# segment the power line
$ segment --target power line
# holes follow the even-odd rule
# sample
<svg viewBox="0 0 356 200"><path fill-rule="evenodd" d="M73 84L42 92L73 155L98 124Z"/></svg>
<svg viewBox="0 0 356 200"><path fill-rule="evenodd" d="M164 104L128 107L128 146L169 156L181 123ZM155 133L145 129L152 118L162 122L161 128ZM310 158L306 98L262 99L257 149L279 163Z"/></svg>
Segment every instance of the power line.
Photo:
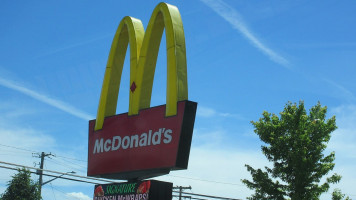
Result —
<svg viewBox="0 0 356 200"><path fill-rule="evenodd" d="M50 184L54 198L56 200L56 198L53 188L52 183L50 183Z"/></svg>
<svg viewBox="0 0 356 200"><path fill-rule="evenodd" d="M197 197L186 196L182 196L182 197L191 199L200 200L207 200L209 199L196 198ZM172 195L172 197L180 197L177 195Z"/></svg>
<svg viewBox="0 0 356 200"><path fill-rule="evenodd" d="M87 163L87 160L83 160L74 158L67 157L59 155L56 155L56 157L59 157L71 160L74 160L83 162Z"/></svg>
<svg viewBox="0 0 356 200"><path fill-rule="evenodd" d="M34 153L41 153L38 151L31 150L29 149L21 148L13 146L8 145L0 144L0 146L2 146L15 149L26 151ZM71 160L81 161L82 162L86 162L87 164L87 160L84 160L73 158L68 157L60 155L56 155L56 157L59 157Z"/></svg>
<svg viewBox="0 0 356 200"><path fill-rule="evenodd" d="M22 149L21 151L17 150L9 150L9 148L8 147L4 148L5 147L0 146L2 152L9 152L19 154L28 155L30 153L34 153L32 152L25 151L25 153Z"/></svg>
<svg viewBox="0 0 356 200"><path fill-rule="evenodd" d="M198 196L212 198L218 199L229 200L241 200L243 199L239 199L229 198L216 196L208 195L198 194L192 193L182 192L180 193L189 195ZM178 193L180 192L174 191L172 192Z"/></svg>
<svg viewBox="0 0 356 200"><path fill-rule="evenodd" d="M2 144L0 144L0 146L2 146L16 149L30 152L35 153L40 153L37 151L35 151L27 149L16 147Z"/></svg>
<svg viewBox="0 0 356 200"><path fill-rule="evenodd" d="M0 164L10 165L13 166L25 168L37 170L42 170L44 172L53 173L62 175L63 174L70 176L72 176L78 178L89 179L93 180L106 182L111 183L120 183L110 180L103 179L92 177L82 176L73 174L69 174L61 172L50 170L41 169L33 167L26 166L17 164L11 163L0 161ZM65 178L64 176L63 178Z"/></svg>
<svg viewBox="0 0 356 200"><path fill-rule="evenodd" d="M59 176L48 174L43 173L44 176L46 176L58 178L69 180L73 181L86 183L93 184L100 184L102 183L93 182L82 180L71 178ZM5 166L0 166L0 168L10 169L11 170L16 170L17 172L18 168L9 167ZM35 174L38 172L29 171L31 172L29 173Z"/></svg>
<svg viewBox="0 0 356 200"><path fill-rule="evenodd" d="M244 188L244 185L235 183L222 182L209 180L203 179L194 178L186 177L171 175L167 175L167 176L179 178L194 180L205 182L208 182L222 184L230 185L243 186Z"/></svg>
<svg viewBox="0 0 356 200"><path fill-rule="evenodd" d="M79 166L73 166L59 162L58 162L54 160L48 160L48 161L53 163L57 165L60 165L67 168L68 169L75 169L75 171L79 171L85 173L87 172L81 169L86 167L82 166L77 165ZM73 162L72 164L74 165Z"/></svg>

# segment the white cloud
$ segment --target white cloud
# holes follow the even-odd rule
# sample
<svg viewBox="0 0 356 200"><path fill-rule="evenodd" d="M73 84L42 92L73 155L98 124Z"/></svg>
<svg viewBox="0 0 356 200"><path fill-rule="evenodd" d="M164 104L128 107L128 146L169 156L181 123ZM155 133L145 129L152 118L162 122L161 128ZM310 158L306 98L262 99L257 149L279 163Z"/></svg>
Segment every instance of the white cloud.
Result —
<svg viewBox="0 0 356 200"><path fill-rule="evenodd" d="M171 173L171 174L158 179L171 182L175 185L184 186L192 186L192 191L190 192L201 194L213 195L232 198L243 199L253 193L242 184L241 179L251 178L244 165L248 164L256 168L260 168L268 164L267 161L259 151L244 151L240 149L226 150L220 148L223 144L214 147L210 146L196 147L192 148L191 153L188 170L184 171L176 171Z"/></svg>
<svg viewBox="0 0 356 200"><path fill-rule="evenodd" d="M335 150L338 158L338 154L342 158L348 159L352 159L356 165L356 154L355 156L356 148L356 131L355 133L356 127L356 105L343 105L330 109L330 113L336 116L336 121L338 128L332 135L329 146L328 145L329 149Z"/></svg>
<svg viewBox="0 0 356 200"><path fill-rule="evenodd" d="M20 128L8 129L0 128L0 137L3 138L1 142L1 144L23 148L28 149L34 149L36 150L42 148L47 148L51 147L51 148L55 146L55 142L54 138L48 135L44 134L37 130L31 129Z"/></svg>
<svg viewBox="0 0 356 200"><path fill-rule="evenodd" d="M39 167L40 158L33 153L45 152L47 153L51 152L55 154L76 158L73 156L68 156L68 151L72 151L69 149L59 151L60 147L54 137L41 130L33 128L25 127L20 123L18 123L6 113L12 113L15 108L10 105L3 113L5 105L0 104L0 112L3 112L0 116L0 161L32 167ZM76 171L78 175L86 175L86 162L82 162L73 160L64 160L60 157L54 157L51 159L46 157L44 164L45 169L62 172ZM2 168L0 168L0 186L5 186L6 183L16 171ZM83 185L83 183L75 182L61 179L57 179L51 183L55 186L78 186ZM42 180L46 181L52 179L51 177L44 176ZM38 179L38 175L32 175L34 180ZM0 195L3 191L0 187ZM46 188L48 184L43 187ZM36 163L36 166L33 164Z"/></svg>
<svg viewBox="0 0 356 200"><path fill-rule="evenodd" d="M334 172L342 175L342 179L339 184L333 185L329 192L332 192L333 188L340 188L342 192L348 195L352 195L351 198L354 198L356 195L354 191L354 185L356 185L356 174L354 173L355 169L356 162L356 158L355 154L356 150L356 123L356 105L351 104L349 105L341 105L337 107L329 109L330 114L336 116L336 121L338 129L333 132L330 141L328 145L327 152L335 151L335 157L336 155ZM323 195L323 199L330 199L330 194Z"/></svg>
<svg viewBox="0 0 356 200"><path fill-rule="evenodd" d="M216 111L214 109L200 106L198 106L197 111L197 115L203 117L212 117L216 115Z"/></svg>
<svg viewBox="0 0 356 200"><path fill-rule="evenodd" d="M237 146L226 145L231 143L231 136L223 130L214 130L206 131L198 129L200 130L194 130L193 145L190 154L188 170L176 171L172 172L168 175L156 178L159 180L171 182L175 185L182 186L192 186L192 190L187 192L202 194L212 195L231 198L244 199L252 193L241 181L241 179L250 179L250 174L246 169L245 164L248 164L255 168L262 168L270 165L264 157L259 148L251 150L246 150Z"/></svg>
<svg viewBox="0 0 356 200"><path fill-rule="evenodd" d="M19 92L42 102L59 109L67 113L85 120L89 120L94 119L94 117L68 104L58 100L49 97L45 95L29 89L23 86L8 80L4 79L0 77L0 85Z"/></svg>
<svg viewBox="0 0 356 200"><path fill-rule="evenodd" d="M93 199L91 198L82 192L66 192L61 188L54 186L50 186L48 187L42 188L42 198L45 200L63 199L78 200L86 200Z"/></svg>
<svg viewBox="0 0 356 200"><path fill-rule="evenodd" d="M288 60L277 53L268 47L264 44L253 34L251 30L249 30L239 13L233 8L221 0L201 0L202 2L214 10L217 14L223 18L232 25L233 28L237 30L244 36L258 49L266 55L273 61L279 64L288 69L291 69L290 64Z"/></svg>
<svg viewBox="0 0 356 200"><path fill-rule="evenodd" d="M229 117L239 119L244 119L243 117L237 114L235 114L219 112L212 108L202 106L198 106L197 111L197 116L202 117L207 117L205 118L214 117Z"/></svg>
<svg viewBox="0 0 356 200"><path fill-rule="evenodd" d="M75 198L81 200L90 200L93 198L90 198L90 197L86 195L81 192L70 192L72 193L67 193L67 195Z"/></svg>

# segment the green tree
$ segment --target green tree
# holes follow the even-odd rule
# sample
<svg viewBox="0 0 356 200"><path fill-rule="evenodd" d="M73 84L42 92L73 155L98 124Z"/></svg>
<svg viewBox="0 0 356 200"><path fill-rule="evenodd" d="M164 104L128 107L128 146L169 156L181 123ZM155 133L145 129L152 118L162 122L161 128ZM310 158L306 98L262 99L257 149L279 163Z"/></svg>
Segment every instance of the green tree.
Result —
<svg viewBox="0 0 356 200"><path fill-rule="evenodd" d="M353 200L348 197L348 196L345 198L346 195L342 193L340 189L334 189L333 193L332 194L332 200Z"/></svg>
<svg viewBox="0 0 356 200"><path fill-rule="evenodd" d="M322 107L319 103L311 108L308 115L305 109L303 100L298 104L289 102L285 106L279 117L275 114L271 114L265 111L259 121L251 121L254 127L254 131L266 145L261 147L263 153L267 158L273 164L273 168L265 167L266 170L256 169L246 164L247 170L252 174L252 181L245 179L241 181L249 188L256 192L248 199L253 200L263 199L276 200L282 200L286 199L297 200L314 200L318 199L322 193L327 192L329 188L329 184L339 182L341 178L339 174L334 174L326 178L325 182L320 184L321 178L328 174L334 167L335 152L333 152L326 156L323 153L326 148L331 136L331 133L337 128L335 115L326 120L327 107Z"/></svg>
<svg viewBox="0 0 356 200"><path fill-rule="evenodd" d="M41 194L40 196L38 184L31 180L31 174L29 170L23 169L19 169L17 175L16 173L8 183L8 187L5 191L1 196L0 199L3 200L40 200L41 198Z"/></svg>

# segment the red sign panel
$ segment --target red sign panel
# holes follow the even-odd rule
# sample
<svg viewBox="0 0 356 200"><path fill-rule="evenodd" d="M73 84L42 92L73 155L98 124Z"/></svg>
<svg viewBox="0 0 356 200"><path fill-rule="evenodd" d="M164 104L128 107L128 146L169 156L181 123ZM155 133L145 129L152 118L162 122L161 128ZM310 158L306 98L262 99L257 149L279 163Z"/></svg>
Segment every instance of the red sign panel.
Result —
<svg viewBox="0 0 356 200"><path fill-rule="evenodd" d="M196 110L197 103L189 101L178 102L177 115L168 117L165 117L165 105L151 108L140 111L138 115L130 116L126 113L105 118L102 130L94 131L95 120L89 121L89 139L88 162L88 176L93 176L106 178L125 179L146 178L169 173L170 170L187 169L188 161Z"/></svg>
<svg viewBox="0 0 356 200"><path fill-rule="evenodd" d="M94 200L153 200L165 200L172 199L172 192L173 184L171 183L153 180L146 181L140 181L120 183L108 184L95 185L94 194Z"/></svg>

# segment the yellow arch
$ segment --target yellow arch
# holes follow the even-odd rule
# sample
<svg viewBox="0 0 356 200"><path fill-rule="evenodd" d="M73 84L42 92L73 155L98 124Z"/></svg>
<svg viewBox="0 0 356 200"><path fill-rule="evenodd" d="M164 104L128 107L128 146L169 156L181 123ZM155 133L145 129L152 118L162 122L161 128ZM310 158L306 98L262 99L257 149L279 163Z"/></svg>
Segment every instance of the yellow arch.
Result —
<svg viewBox="0 0 356 200"><path fill-rule="evenodd" d="M133 99L133 107L132 114L138 114L139 110L150 107L151 98L154 74L155 70L157 57L164 27L166 31L167 64L167 83L166 106L166 116L176 115L177 109L177 101L188 100L187 74L186 53L184 32L181 17L177 7L164 3L160 3L154 10L149 22L141 49L140 57L137 70L136 82L138 86Z"/></svg>
<svg viewBox="0 0 356 200"><path fill-rule="evenodd" d="M187 74L186 53L184 33L181 17L177 7L164 3L159 3L153 11L145 34L141 21L130 17L126 17L121 21L114 38L110 52L107 65L96 119L95 130L98 130L102 128L105 117L115 115L120 82L123 65L127 49L128 41L130 44L130 84L135 83L137 89L133 92L130 92L129 109L128 115L134 115L138 114L139 110L150 107L151 98L154 75L158 53L164 27L166 32L167 62L167 85L166 108L166 116L176 115L177 109L177 101L188 100Z"/></svg>
<svg viewBox="0 0 356 200"><path fill-rule="evenodd" d="M105 117L115 115L116 111L117 102L121 79L122 71L127 49L129 42L130 46L130 82L132 82L136 75L136 69L138 62L141 47L144 35L144 29L141 21L137 19L130 17L124 17L120 23L113 40L108 59L104 77L97 115L95 127L95 130L98 130L102 128ZM130 99L130 103L132 100L132 94L130 92Z"/></svg>

